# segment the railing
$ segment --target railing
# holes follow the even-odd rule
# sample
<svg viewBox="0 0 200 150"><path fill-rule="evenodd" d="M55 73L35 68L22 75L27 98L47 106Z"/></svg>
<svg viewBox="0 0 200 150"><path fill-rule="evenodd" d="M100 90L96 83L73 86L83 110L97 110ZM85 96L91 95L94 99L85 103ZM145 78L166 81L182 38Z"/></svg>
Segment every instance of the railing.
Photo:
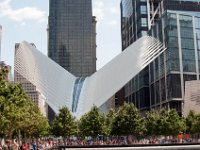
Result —
<svg viewBox="0 0 200 150"><path fill-rule="evenodd" d="M88 149L93 150L200 150L200 144L198 143L183 143L178 144L145 144L127 145L102 145L80 146L63 146L53 147L48 150L74 150L72 149L80 150L84 150Z"/></svg>

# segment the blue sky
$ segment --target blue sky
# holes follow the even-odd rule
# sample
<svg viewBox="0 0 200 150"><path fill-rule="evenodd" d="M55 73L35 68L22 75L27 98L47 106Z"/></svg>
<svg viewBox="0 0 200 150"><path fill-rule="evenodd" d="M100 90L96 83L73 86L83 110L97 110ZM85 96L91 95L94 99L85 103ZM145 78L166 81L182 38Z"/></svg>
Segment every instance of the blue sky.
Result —
<svg viewBox="0 0 200 150"><path fill-rule="evenodd" d="M7 64L11 65L13 70L14 56L14 45L25 40L29 42L35 43L38 49L45 54L47 54L47 34L46 30L47 26L47 21L49 5L49 0L0 0L0 23L3 27L2 36L2 45L1 60L5 61ZM121 52L121 46L120 23L120 0L93 0L93 13L97 18L98 23L97 24L97 69L99 69L114 57Z"/></svg>

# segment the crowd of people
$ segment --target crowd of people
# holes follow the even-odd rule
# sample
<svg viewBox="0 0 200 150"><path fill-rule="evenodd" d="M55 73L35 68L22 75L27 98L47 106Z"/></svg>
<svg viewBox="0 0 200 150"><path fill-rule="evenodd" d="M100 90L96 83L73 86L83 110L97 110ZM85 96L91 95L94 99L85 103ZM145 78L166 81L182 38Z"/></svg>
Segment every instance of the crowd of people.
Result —
<svg viewBox="0 0 200 150"><path fill-rule="evenodd" d="M48 149L55 146L78 146L97 145L119 145L138 144L157 144L184 143L200 142L200 140L197 140L195 141L189 138L187 139L168 139L164 138L148 139L144 139L138 140L127 137L119 137L121 138L105 139L101 139L97 138L93 139L92 138L86 139L75 139L65 140L65 141L59 138L57 139L51 139L53 138L42 140L34 140L31 142L19 142L16 140L6 140L2 145L0 142L0 150L41 150Z"/></svg>
<svg viewBox="0 0 200 150"><path fill-rule="evenodd" d="M30 143L29 142L25 142L25 141L20 144L20 141L19 143L15 140L7 140L3 143L5 144L1 144L0 142L0 150L40 150L48 148L50 148L54 145L50 145L51 142L49 142L45 140L41 140L37 142L34 141Z"/></svg>

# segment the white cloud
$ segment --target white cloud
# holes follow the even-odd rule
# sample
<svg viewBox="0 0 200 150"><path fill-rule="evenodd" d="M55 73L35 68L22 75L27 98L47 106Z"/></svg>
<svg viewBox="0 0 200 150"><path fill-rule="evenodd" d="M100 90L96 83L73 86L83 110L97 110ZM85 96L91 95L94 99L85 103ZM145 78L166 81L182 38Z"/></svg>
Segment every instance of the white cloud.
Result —
<svg viewBox="0 0 200 150"><path fill-rule="evenodd" d="M104 3L100 0L98 0L94 2L94 7L93 12L94 16L96 16L98 22L101 22L99 21L103 20L104 16Z"/></svg>
<svg viewBox="0 0 200 150"><path fill-rule="evenodd" d="M19 22L24 25L25 25L25 22L28 21L32 20L33 21L41 22L45 21L45 11L42 11L35 7L25 7L18 9L13 9L11 5L11 0L4 0L4 1L0 3L0 15L3 16L7 17L12 20Z"/></svg>

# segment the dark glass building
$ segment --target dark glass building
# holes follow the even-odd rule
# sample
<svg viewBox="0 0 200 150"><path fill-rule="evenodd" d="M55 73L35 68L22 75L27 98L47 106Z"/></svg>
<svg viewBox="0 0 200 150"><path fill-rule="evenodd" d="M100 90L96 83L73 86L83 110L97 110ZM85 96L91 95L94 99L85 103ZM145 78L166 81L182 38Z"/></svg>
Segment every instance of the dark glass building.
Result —
<svg viewBox="0 0 200 150"><path fill-rule="evenodd" d="M73 74L78 77L84 76L88 76L96 71L96 22L95 17L92 16L92 4L91 0L49 0L49 22L48 27L49 25L48 32L48 56L64 68Z"/></svg>
<svg viewBox="0 0 200 150"><path fill-rule="evenodd" d="M125 50L125 49L139 38L145 35L147 35L148 27L148 20L147 1L145 0L121 0L120 6L121 10L121 31L122 47L122 51ZM124 100L125 88L122 88L120 91L115 94L115 107L118 107L122 105Z"/></svg>
<svg viewBox="0 0 200 150"><path fill-rule="evenodd" d="M147 110L152 108L159 109L164 107L169 108L174 108L179 111L180 117L183 113L183 109L185 92L185 81L194 80L199 80L200 62L200 0L154 0L146 2L147 9L148 23L148 34L158 39L165 44L166 50L162 53L144 69L137 75L125 86L124 90L125 100L129 102L133 102L140 110ZM122 29L122 38L124 33ZM123 44L123 37L122 42Z"/></svg>
<svg viewBox="0 0 200 150"><path fill-rule="evenodd" d="M146 0L122 0L121 3L120 8L121 6L121 30L122 46L122 50L123 50L139 38L145 35L147 35L148 26L147 22L148 24L147 16L148 18L147 11L147 4Z"/></svg>
<svg viewBox="0 0 200 150"><path fill-rule="evenodd" d="M75 76L80 77L85 77L90 75L96 71L96 18L92 14L92 0L49 0L49 10L48 33L48 57L49 57ZM48 117L51 123L54 117L54 113L53 111L49 106L48 111Z"/></svg>

